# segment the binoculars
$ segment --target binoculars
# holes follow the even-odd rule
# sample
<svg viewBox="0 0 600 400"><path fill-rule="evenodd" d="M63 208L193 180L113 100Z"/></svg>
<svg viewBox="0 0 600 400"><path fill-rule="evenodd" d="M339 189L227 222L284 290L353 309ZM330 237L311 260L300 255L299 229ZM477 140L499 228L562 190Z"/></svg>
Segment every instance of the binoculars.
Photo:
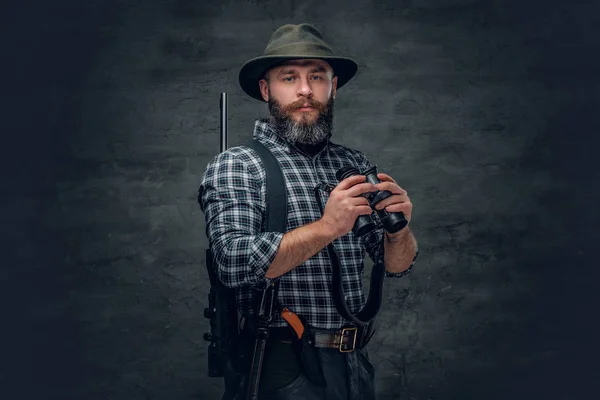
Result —
<svg viewBox="0 0 600 400"><path fill-rule="evenodd" d="M370 207L376 212L385 230L389 233L396 233L405 227L408 222L402 212L389 212L384 209L376 210L375 207L380 201L392 195L392 193L386 190L367 193L361 195L366 198L369 202ZM360 237L368 233L375 228L375 223L371 215L360 215L355 222L352 230L355 235ZM356 167L344 167L336 172L336 178L341 181L351 176L358 175L362 175ZM381 182L377 176L377 168L374 166L361 173L366 176L366 181L375 185Z"/></svg>

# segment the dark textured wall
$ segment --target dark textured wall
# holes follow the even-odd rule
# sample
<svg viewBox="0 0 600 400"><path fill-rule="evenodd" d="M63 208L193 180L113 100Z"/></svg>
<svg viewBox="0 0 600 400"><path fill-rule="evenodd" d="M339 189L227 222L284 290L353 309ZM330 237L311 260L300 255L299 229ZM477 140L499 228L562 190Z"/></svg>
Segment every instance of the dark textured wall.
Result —
<svg viewBox="0 0 600 400"><path fill-rule="evenodd" d="M0 386L2 399L220 399L221 381L207 378L203 334L209 327L202 316L208 289L203 253L207 243L195 194L205 165L219 150L218 100L223 90L230 95L230 146L251 136L253 119L267 114L266 106L244 95L236 81L241 63L261 53L272 31L284 23L310 22L317 26L337 51L359 61L359 74L337 96L334 141L360 149L407 190L414 204L413 229L420 243L421 256L411 277L387 281L378 334L370 345L381 399L533 398L578 399L598 386L596 330L598 264L592 253L598 237L598 175L593 167L599 142L598 11L592 2L438 0L366 1L208 1L172 0L71 2L61 1L38 3L28 0L3 8L2 21L5 79L2 90L4 142L2 203L4 262L1 270L3 323Z"/></svg>

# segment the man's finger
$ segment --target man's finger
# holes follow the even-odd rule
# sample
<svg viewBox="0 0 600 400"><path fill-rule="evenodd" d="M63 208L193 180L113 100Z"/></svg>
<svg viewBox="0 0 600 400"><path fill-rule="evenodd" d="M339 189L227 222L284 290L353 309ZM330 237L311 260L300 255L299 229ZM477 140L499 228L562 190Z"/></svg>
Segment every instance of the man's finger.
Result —
<svg viewBox="0 0 600 400"><path fill-rule="evenodd" d="M347 194L352 197L360 196L361 194L371 192L375 192L378 190L376 186L370 183L362 183L355 185L347 190Z"/></svg>
<svg viewBox="0 0 600 400"><path fill-rule="evenodd" d="M409 216L412 212L412 204L408 202L404 202L406 203L398 203L390 205L385 208L387 212L402 212L406 215L404 216Z"/></svg>
<svg viewBox="0 0 600 400"><path fill-rule="evenodd" d="M390 205L395 204L399 204L407 202L411 200L407 197L409 196L401 195L392 195L382 200L376 204L375 209L380 210Z"/></svg>
<svg viewBox="0 0 600 400"><path fill-rule="evenodd" d="M350 204L357 206L370 206L370 205L369 201L365 198L361 196L357 196L359 197L353 197L349 199Z"/></svg>
<svg viewBox="0 0 600 400"><path fill-rule="evenodd" d="M396 183L396 181L390 176L384 173L378 173L377 175L380 180L385 181L392 182Z"/></svg>
<svg viewBox="0 0 600 400"><path fill-rule="evenodd" d="M381 191L387 190L388 191L395 194L406 195L407 191L403 189L395 183L391 182L382 182L378 184L377 185L377 189Z"/></svg>
<svg viewBox="0 0 600 400"><path fill-rule="evenodd" d="M341 190L346 190L355 185L362 182L365 182L366 178L366 176L362 175L355 175L342 180L336 187L336 189Z"/></svg>

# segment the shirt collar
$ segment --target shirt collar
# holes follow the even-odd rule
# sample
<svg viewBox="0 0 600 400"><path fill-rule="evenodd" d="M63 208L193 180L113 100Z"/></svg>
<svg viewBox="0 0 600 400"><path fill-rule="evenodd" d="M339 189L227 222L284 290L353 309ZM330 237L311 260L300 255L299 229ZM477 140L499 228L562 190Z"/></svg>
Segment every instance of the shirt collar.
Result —
<svg viewBox="0 0 600 400"><path fill-rule="evenodd" d="M267 119L260 119L255 121L255 125L254 129L253 138L263 143L278 147L284 150L288 153L291 151L290 144L284 139L277 135L274 129Z"/></svg>

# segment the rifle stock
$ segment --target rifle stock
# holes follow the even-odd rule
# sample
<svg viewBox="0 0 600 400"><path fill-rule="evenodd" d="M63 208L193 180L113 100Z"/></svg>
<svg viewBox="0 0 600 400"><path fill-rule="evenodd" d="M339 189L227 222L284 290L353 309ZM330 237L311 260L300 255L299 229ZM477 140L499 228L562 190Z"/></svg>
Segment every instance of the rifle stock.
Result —
<svg viewBox="0 0 600 400"><path fill-rule="evenodd" d="M273 317L273 311L275 307L275 303L277 298L278 288L277 284L274 283L262 291L260 300L257 305L257 328L253 353L250 366L247 395L246 400L258 400L260 376L261 378L262 367L266 345L269 335L268 329Z"/></svg>

